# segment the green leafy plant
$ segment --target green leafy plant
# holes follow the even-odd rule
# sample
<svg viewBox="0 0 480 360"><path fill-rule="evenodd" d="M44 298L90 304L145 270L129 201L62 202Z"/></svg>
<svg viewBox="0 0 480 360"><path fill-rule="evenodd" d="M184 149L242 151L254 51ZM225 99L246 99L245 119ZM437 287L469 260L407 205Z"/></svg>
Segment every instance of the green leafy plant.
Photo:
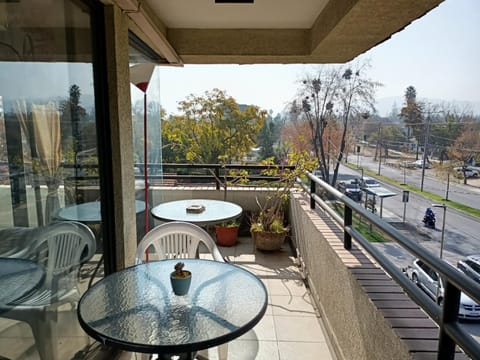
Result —
<svg viewBox="0 0 480 360"><path fill-rule="evenodd" d="M236 227L240 226L240 222L237 220L230 220L232 221L224 222L217 224L222 227Z"/></svg>
<svg viewBox="0 0 480 360"><path fill-rule="evenodd" d="M251 232L258 232L262 231L278 233L286 232L289 228L285 224L285 210L292 190L295 186L298 178L302 177L306 171L313 171L317 165L316 159L312 158L307 150L301 151L293 151L289 154L287 163L294 166L294 169L285 168L273 162L274 158L268 158L261 163L270 167L262 171L264 175L280 177L278 181L272 185L272 192L266 196L264 201L260 202L257 196L256 201L260 211L251 217Z"/></svg>

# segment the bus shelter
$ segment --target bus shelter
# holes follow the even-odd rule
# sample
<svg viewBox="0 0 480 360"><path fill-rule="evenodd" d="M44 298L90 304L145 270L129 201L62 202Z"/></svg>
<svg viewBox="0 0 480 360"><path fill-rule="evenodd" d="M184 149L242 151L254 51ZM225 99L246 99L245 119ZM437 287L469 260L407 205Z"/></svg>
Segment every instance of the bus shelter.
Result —
<svg viewBox="0 0 480 360"><path fill-rule="evenodd" d="M376 205L378 197L380 200L380 208L379 215L382 219L383 203L383 199L397 195L397 194L383 187L374 187L370 188L364 188L365 194L365 208L371 210L374 214L377 210Z"/></svg>

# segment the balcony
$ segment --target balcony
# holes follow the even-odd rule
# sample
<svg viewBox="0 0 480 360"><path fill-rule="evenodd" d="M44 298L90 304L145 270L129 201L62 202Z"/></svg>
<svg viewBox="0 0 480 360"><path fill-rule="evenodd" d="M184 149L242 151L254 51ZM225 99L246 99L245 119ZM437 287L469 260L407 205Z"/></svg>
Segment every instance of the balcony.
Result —
<svg viewBox="0 0 480 360"><path fill-rule="evenodd" d="M250 359L314 359L383 359L387 358L404 359L430 359L437 358L440 328L431 318L439 319L440 309L429 300L430 308L423 309L410 299L403 287L392 280L396 275L384 263L381 267L374 251L363 249L355 241L350 249L346 249L345 229L324 209L311 209L310 197L305 192L295 191L290 200L291 241L285 244L281 251L271 253L256 251L249 236L242 236L236 246L220 249L228 260L258 275L266 285L269 293L269 304L266 315L254 329L230 344L229 351L233 358ZM67 304L59 310L58 325L58 350L60 359L135 359L131 353L113 353L88 337L77 324L75 309ZM26 323L0 319L0 346L8 351L3 354L11 359L38 359L33 337L18 335L30 333ZM152 197L154 203L178 199L195 198L223 199L223 193L213 186L163 187L152 187ZM229 189L228 200L238 203L246 211L255 209L255 197L267 194L269 188L247 188ZM82 270L80 284L85 290L100 258L97 254ZM215 359L214 352L204 351L199 354ZM454 359L467 358L458 348ZM95 275L97 279L104 277L101 267Z"/></svg>

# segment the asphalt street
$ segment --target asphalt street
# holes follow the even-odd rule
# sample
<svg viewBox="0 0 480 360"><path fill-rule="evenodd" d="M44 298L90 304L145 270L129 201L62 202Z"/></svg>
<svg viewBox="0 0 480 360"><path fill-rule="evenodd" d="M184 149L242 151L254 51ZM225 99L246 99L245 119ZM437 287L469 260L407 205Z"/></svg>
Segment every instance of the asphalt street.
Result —
<svg viewBox="0 0 480 360"><path fill-rule="evenodd" d="M459 259L467 255L480 253L480 222L478 218L466 214L448 206L448 202L446 201L446 212L441 208L433 208L436 215L436 229L426 228L422 222L425 209L432 206L432 201L418 194L410 192L408 204L402 203L402 193L404 188L379 181L382 186L398 194L398 195L384 199L382 213L382 217L411 239L436 254L440 254L443 219L445 214L445 222L443 258L448 261L455 264ZM468 193L470 206L479 208L480 202L480 188L458 184L450 184L450 194L449 199L462 202L461 197ZM443 185L442 181L436 180L432 175L425 176L424 183L424 190L441 195ZM399 181L404 180L404 169L385 166L381 170L381 174ZM367 157L361 157L359 165L378 173L378 163ZM405 175L406 183L416 187L417 177L421 175L421 169L408 170L409 174ZM361 170L342 166L340 172L345 175L361 177ZM396 244L385 244L385 250L387 254L391 253L398 256L403 249L396 249ZM399 267L411 263L411 256L406 254L398 259ZM403 217L405 205L405 222Z"/></svg>
<svg viewBox="0 0 480 360"><path fill-rule="evenodd" d="M448 200L445 214L443 208L433 208L436 214L436 229L426 228L422 222L425 209L432 206L432 201L418 194L410 192L408 203L402 203L402 193L404 189L377 179L382 186L397 194L396 196L385 198L383 202L382 217L406 236L434 254L440 255L443 219L445 215L445 222L444 241L442 258L456 266L457 261L467 255L474 254L480 254L480 222L478 218L466 214L448 206ZM450 183L448 199L476 208L480 207L480 188L470 185ZM420 188L422 169L406 169L389 166L383 166L380 170L381 174L406 184ZM412 264L414 257L396 242L374 244L389 258L392 263L397 265L400 269ZM439 195L446 195L446 182L436 179L434 171L425 169L424 190ZM461 325L476 339L480 342L480 322L465 322ZM378 162L374 162L372 158L362 157L361 162L359 156L359 162L363 167L378 173ZM361 177L362 170L341 166L340 171L343 177ZM476 181L480 187L480 180ZM376 213L380 215L380 210Z"/></svg>

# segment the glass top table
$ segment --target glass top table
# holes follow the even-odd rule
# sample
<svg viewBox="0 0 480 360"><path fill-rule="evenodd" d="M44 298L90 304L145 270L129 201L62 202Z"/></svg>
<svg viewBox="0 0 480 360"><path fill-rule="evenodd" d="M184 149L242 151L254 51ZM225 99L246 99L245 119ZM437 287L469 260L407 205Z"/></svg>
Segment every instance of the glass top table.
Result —
<svg viewBox="0 0 480 360"><path fill-rule="evenodd" d="M56 215L58 219L69 221L78 221L84 223L101 223L101 210L99 201L94 201L75 205L59 209ZM137 214L145 210L145 202L140 200L136 200L135 203L136 212Z"/></svg>
<svg viewBox="0 0 480 360"><path fill-rule="evenodd" d="M8 305L18 299L34 290L43 280L45 276L45 271L44 267L30 260L15 258L0 258L0 314L2 311L2 307L6 306L8 309Z"/></svg>
<svg viewBox="0 0 480 360"><path fill-rule="evenodd" d="M242 214L242 209L239 205L229 202L216 200L202 199L188 199L186 200L180 200L163 203L156 206L151 210L151 214L157 219L165 221L181 221L194 223L200 226L210 225L218 223L224 222L238 218ZM202 205L206 208L203 212L197 213L191 213L186 211L186 208L193 205Z"/></svg>
<svg viewBox="0 0 480 360"><path fill-rule="evenodd" d="M265 313L267 305L267 291L261 280L251 273L237 266L226 263L200 259L182 259L185 265L184 269L192 272L191 286L187 295L178 297L172 292L169 276L178 260L164 260L137 265L107 276L88 290L82 297L78 306L78 318L83 329L92 337L104 344L124 350L147 353L169 354L190 353L225 343L245 333L257 324Z"/></svg>

